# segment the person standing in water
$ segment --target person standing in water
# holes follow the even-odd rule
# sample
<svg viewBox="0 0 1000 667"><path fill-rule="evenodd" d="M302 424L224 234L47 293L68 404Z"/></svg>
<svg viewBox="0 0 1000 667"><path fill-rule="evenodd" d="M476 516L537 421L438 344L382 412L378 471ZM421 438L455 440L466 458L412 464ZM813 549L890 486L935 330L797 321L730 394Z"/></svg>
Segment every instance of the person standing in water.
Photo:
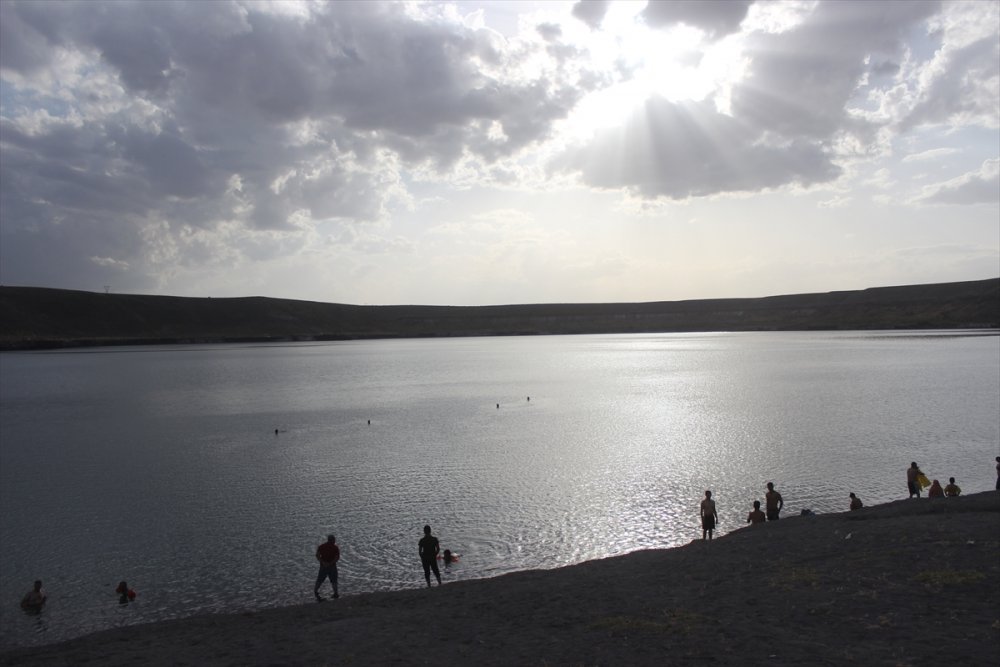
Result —
<svg viewBox="0 0 1000 667"><path fill-rule="evenodd" d="M30 612L37 612L41 610L45 603L46 599L46 595L42 593L42 580L36 580L33 585L33 589L24 595L21 600L20 605L23 610Z"/></svg>
<svg viewBox="0 0 1000 667"><path fill-rule="evenodd" d="M705 490L705 499L701 502L700 509L703 531L703 540L707 538L711 540L718 518L716 504L712 497L712 492L709 490Z"/></svg>
<svg viewBox="0 0 1000 667"><path fill-rule="evenodd" d="M428 587L431 587L430 574L432 570L439 585L441 585L441 577L437 562L437 557L440 549L438 539L431 534L431 527L428 525L424 525L424 537L418 542L418 550Z"/></svg>
<svg viewBox="0 0 1000 667"><path fill-rule="evenodd" d="M316 558L319 562L320 566L314 589L314 594L317 600L321 602L323 599L319 593L319 589L326 579L329 578L333 591L333 598L339 598L338 583L338 572L337 565L340 555L340 551L336 543L335 535L329 534L326 542L318 546L316 553Z"/></svg>
<svg viewBox="0 0 1000 667"><path fill-rule="evenodd" d="M783 499L780 493L775 490L773 482L768 482L766 486L768 491L765 493L766 509L766 517L768 521L778 520L781 511L783 507Z"/></svg>

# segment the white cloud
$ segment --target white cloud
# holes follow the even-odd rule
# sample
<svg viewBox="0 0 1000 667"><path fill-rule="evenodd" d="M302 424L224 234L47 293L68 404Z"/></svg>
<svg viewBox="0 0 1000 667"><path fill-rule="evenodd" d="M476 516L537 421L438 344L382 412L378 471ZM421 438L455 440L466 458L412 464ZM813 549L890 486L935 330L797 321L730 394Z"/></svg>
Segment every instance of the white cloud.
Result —
<svg viewBox="0 0 1000 667"><path fill-rule="evenodd" d="M979 170L971 172L944 182L925 186L920 195L915 198L915 203L926 204L944 204L951 205L996 204L1000 199L1000 159L992 159L984 162Z"/></svg>
<svg viewBox="0 0 1000 667"><path fill-rule="evenodd" d="M997 141L1000 4L995 3L807 2L504 3L316 2L104 3L0 2L0 281L76 288L113 283L119 291L226 289L271 285L294 297L296 280L316 298L314 280L338 284L337 294L391 303L393 289L410 300L576 300L574 285L594 295L650 289L667 268L613 230L638 228L650 236L697 218L691 229L710 230L728 206L774 201L759 225L796 225L785 208L813 207L809 215L871 214L873 200L892 213L909 204L969 203L964 231L927 230L929 246L956 244L949 234L976 235L997 206L996 159L985 144ZM968 173L914 192L939 165ZM774 257L761 247L754 259L762 266ZM466 285L450 286L456 272L469 277ZM718 241L686 238L700 249ZM509 277L489 278L508 263Z"/></svg>

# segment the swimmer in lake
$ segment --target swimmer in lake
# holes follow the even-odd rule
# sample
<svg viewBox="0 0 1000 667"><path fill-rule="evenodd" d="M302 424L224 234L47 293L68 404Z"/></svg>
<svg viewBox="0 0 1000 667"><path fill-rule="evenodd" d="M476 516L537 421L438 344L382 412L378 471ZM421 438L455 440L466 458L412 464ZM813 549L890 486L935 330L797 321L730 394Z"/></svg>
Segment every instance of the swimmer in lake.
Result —
<svg viewBox="0 0 1000 667"><path fill-rule="evenodd" d="M30 612L37 612L41 610L45 603L47 597L42 592L42 580L36 580L33 585L33 589L24 595L21 600L20 605L23 610Z"/></svg>

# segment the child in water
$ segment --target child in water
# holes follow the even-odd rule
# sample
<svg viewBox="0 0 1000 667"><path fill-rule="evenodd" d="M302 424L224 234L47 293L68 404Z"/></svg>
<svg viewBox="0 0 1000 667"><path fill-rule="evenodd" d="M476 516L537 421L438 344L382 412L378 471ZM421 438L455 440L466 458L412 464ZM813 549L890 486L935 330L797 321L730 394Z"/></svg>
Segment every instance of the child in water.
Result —
<svg viewBox="0 0 1000 667"><path fill-rule="evenodd" d="M452 553L450 550L446 549L445 548L442 559L445 565L448 566L458 561L460 555Z"/></svg>
<svg viewBox="0 0 1000 667"><path fill-rule="evenodd" d="M127 582L123 580L118 585L115 591L119 596L119 604L126 604L129 602L134 600L136 596L136 592L132 589L129 588Z"/></svg>

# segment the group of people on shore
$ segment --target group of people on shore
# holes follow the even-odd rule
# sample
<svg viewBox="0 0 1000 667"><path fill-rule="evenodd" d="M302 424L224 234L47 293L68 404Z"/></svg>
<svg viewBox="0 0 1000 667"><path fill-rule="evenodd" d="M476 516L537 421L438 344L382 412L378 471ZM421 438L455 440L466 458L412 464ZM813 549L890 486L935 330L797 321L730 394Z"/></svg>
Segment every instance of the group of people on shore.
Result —
<svg viewBox="0 0 1000 667"><path fill-rule="evenodd" d="M906 473L909 494L908 498L920 498L922 489L929 485L928 498L958 497L961 493L961 488L957 485L954 477L950 477L947 485L943 487L936 478L931 482L920 469L916 462L912 462ZM997 457L997 489L1000 490L1000 457Z"/></svg>
<svg viewBox="0 0 1000 667"><path fill-rule="evenodd" d="M761 511L761 504L759 500L753 500L753 508L747 516L746 523L752 525L778 520L784 505L783 497L774 487L774 482L768 482L766 486L765 499L765 511ZM701 538L711 540L718 521L717 507L710 490L705 490L705 498L701 501L700 512L703 534Z"/></svg>
<svg viewBox="0 0 1000 667"><path fill-rule="evenodd" d="M928 498L958 497L962 492L954 477L949 477L949 483L942 487L938 480L929 481L916 463L911 461L911 466L906 470L909 498L920 497L922 488L929 486ZM753 500L753 508L747 516L746 523L752 525L778 520L784 504L781 494L775 489L773 482L768 482L765 497L765 511L761 511L761 504L759 500ZM705 496L700 505L700 514L702 525L702 540L711 540L718 521L717 507L710 490L705 490ZM849 492L849 510L856 511L863 507L862 500L853 492ZM996 459L996 469L997 473L996 490L1000 491L1000 455ZM810 510L803 510L804 514L812 514Z"/></svg>

